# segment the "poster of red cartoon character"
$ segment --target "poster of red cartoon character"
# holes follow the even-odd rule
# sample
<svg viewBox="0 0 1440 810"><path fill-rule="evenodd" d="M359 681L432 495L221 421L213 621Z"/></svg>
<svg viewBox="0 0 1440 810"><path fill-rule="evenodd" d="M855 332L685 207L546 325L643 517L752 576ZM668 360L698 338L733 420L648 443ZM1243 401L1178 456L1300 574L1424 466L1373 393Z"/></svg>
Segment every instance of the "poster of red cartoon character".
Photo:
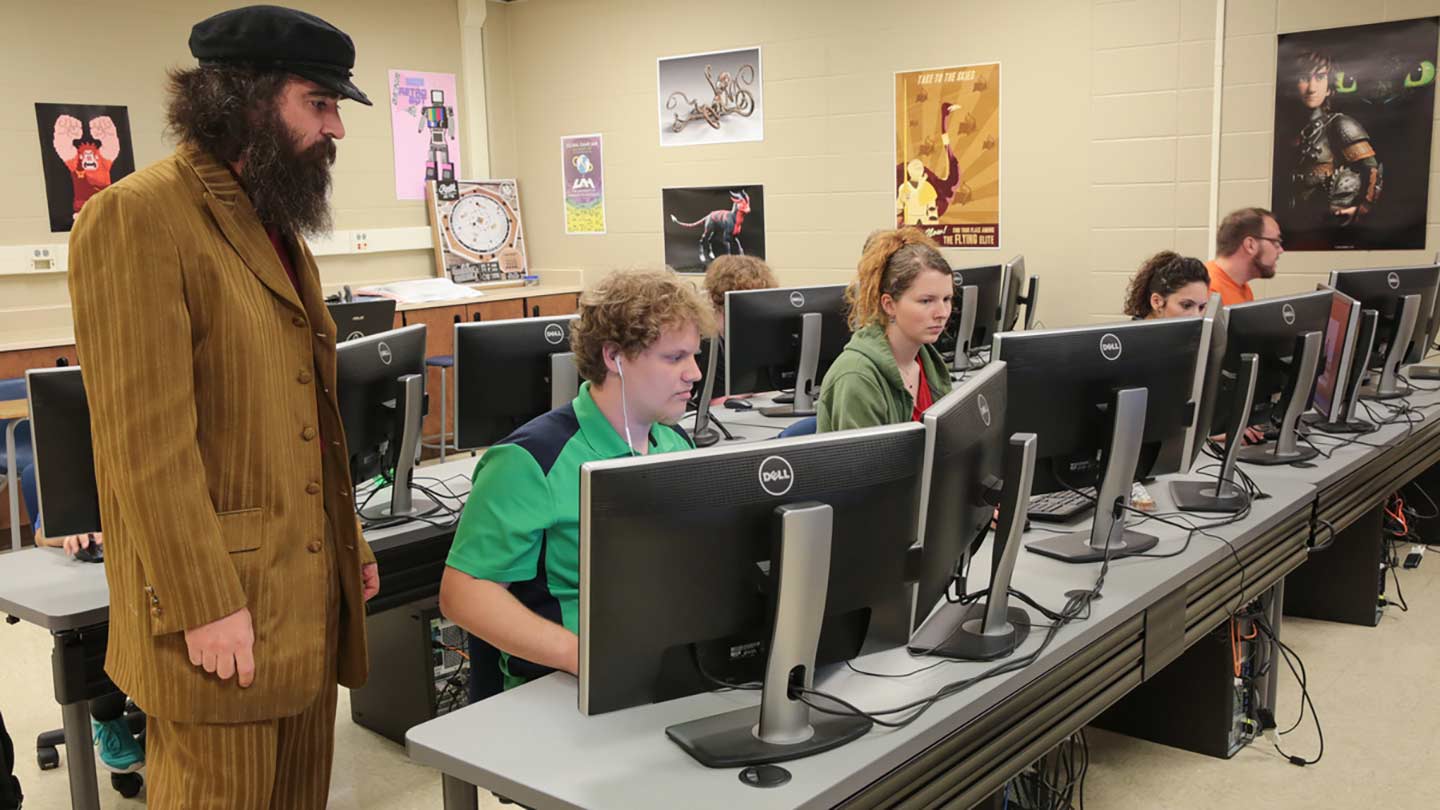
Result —
<svg viewBox="0 0 1440 810"><path fill-rule="evenodd" d="M69 232L85 203L97 193L134 171L134 157L127 108L120 106L36 103L35 108L52 232Z"/></svg>

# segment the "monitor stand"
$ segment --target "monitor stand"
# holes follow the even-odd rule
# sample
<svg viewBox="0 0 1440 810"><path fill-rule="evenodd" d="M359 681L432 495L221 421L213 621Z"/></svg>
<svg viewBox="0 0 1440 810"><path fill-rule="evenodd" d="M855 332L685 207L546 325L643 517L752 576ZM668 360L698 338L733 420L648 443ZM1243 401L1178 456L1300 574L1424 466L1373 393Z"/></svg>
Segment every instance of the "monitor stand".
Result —
<svg viewBox="0 0 1440 810"><path fill-rule="evenodd" d="M579 381L578 369L575 364L573 351L551 354L551 372L550 376L551 384L551 398L550 407L554 409L569 404L578 395Z"/></svg>
<svg viewBox="0 0 1440 810"><path fill-rule="evenodd" d="M719 442L721 432L728 439L733 439L722 423L711 414L711 401L714 396L714 384L716 376L716 367L721 338L717 335L709 338L709 355L700 394L696 407L696 414L692 438L697 448L709 447Z"/></svg>
<svg viewBox="0 0 1440 810"><path fill-rule="evenodd" d="M1383 400L1407 397L1413 390L1398 379L1399 369L1409 349L1410 340L1408 336L1413 335L1415 324L1419 316L1420 295L1408 295L1401 298L1399 323L1386 356L1379 379L1362 388L1361 397Z"/></svg>
<svg viewBox="0 0 1440 810"><path fill-rule="evenodd" d="M424 411L424 376L412 374L398 377L401 393L396 403L397 417L402 426L391 487L390 501L371 511L362 513L358 516L368 522L383 521L394 518L398 522L417 513L413 500L411 484L419 442Z"/></svg>
<svg viewBox="0 0 1440 810"><path fill-rule="evenodd" d="M1040 279L1035 275L1031 275L1028 280L1027 293L1023 302L1026 308L1024 323L1024 329L1028 331L1032 330L1038 304Z"/></svg>
<svg viewBox="0 0 1440 810"><path fill-rule="evenodd" d="M1333 422L1322 415L1307 416L1303 421L1314 429L1328 433L1370 433L1376 429L1376 425L1358 418L1358 408L1361 390L1361 379L1364 375L1365 368L1372 351L1379 314L1374 310L1367 309L1360 312L1360 328L1352 354L1352 372L1347 380L1345 389L1346 403L1343 417Z"/></svg>
<svg viewBox="0 0 1440 810"><path fill-rule="evenodd" d="M1029 551L1070 563L1085 563L1130 556L1148 551L1158 543L1157 537L1125 529L1125 508L1129 502L1143 438L1149 389L1128 387L1117 392L1112 402L1111 436L1105 472L1098 492L1092 527L1089 532L1078 532L1035 541L1026 546Z"/></svg>
<svg viewBox="0 0 1440 810"><path fill-rule="evenodd" d="M1264 466L1273 466L1310 460L1318 456L1320 451L1312 447L1299 447L1298 442L1300 416L1308 409L1320 357L1323 337L1321 332L1313 331L1298 337L1293 363L1295 374L1276 441L1241 448L1238 455L1239 461Z"/></svg>
<svg viewBox="0 0 1440 810"><path fill-rule="evenodd" d="M805 313L802 318L800 356L792 403L761 408L759 412L768 417L800 417L816 415L815 406L816 388L822 324L821 313Z"/></svg>
<svg viewBox="0 0 1440 810"><path fill-rule="evenodd" d="M978 288L972 285L962 285L961 290L960 313L956 336L956 342L951 371L957 373L966 373L969 369L970 351L974 328L978 303Z"/></svg>
<svg viewBox="0 0 1440 810"><path fill-rule="evenodd" d="M968 660L994 660L1008 655L1027 639L1031 626L1030 615L1022 608L1009 606L1009 588L1027 516L1038 440L1035 434L1013 434L1007 447L1004 465L1004 484L995 544L992 553L988 600L968 605L945 602L928 617L907 645L910 653Z"/></svg>
<svg viewBox="0 0 1440 810"><path fill-rule="evenodd" d="M761 704L667 727L666 735L701 764L713 768L730 768L791 760L829 750L865 735L873 725L868 718L812 713L809 706L789 694L792 687L813 688L815 660L823 618L830 571L833 513L831 506L811 501L776 507L780 530L772 573L777 583L774 618Z"/></svg>
<svg viewBox="0 0 1440 810"><path fill-rule="evenodd" d="M1243 433L1252 410L1254 391L1258 375L1259 360L1257 355L1248 353L1240 357L1240 371L1232 404L1231 420L1226 429L1226 448L1220 471L1214 481L1175 481L1170 484L1172 498L1180 511L1233 514L1242 511L1250 502L1249 494L1235 483L1234 474L1237 457L1243 442Z"/></svg>

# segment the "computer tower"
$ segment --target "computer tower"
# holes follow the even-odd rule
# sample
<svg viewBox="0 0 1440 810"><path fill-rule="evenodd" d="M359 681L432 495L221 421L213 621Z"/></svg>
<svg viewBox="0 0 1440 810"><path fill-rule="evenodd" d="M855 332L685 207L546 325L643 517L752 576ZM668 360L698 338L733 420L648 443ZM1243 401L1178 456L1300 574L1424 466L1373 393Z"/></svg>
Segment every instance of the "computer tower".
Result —
<svg viewBox="0 0 1440 810"><path fill-rule="evenodd" d="M1160 672L1117 702L1092 723L1099 728L1218 758L1230 758L1254 738L1257 728L1253 721L1257 711L1257 701L1264 701L1264 686L1259 669L1268 659L1268 644L1255 626L1256 613L1241 613L1233 648L1229 621L1204 636ZM1241 674L1237 679L1234 668L1237 649L1241 663Z"/></svg>
<svg viewBox="0 0 1440 810"><path fill-rule="evenodd" d="M1311 554L1304 564L1287 575L1285 582L1284 615L1371 626L1377 625L1382 617L1385 603L1386 549L1383 506L1377 505L1336 534L1329 547ZM1323 529L1320 533L1320 542L1324 542Z"/></svg>
<svg viewBox="0 0 1440 810"><path fill-rule="evenodd" d="M368 617L370 671L366 686L351 691L351 714L353 721L402 745L409 728L464 706L468 703L466 682L469 672L465 655L467 640L465 631L439 614L437 596Z"/></svg>

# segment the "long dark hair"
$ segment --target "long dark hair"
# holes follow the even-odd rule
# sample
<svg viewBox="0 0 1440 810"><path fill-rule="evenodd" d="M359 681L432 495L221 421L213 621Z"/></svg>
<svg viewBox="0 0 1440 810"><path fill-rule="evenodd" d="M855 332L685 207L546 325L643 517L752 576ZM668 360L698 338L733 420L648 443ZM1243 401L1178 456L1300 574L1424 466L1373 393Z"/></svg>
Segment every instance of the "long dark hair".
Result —
<svg viewBox="0 0 1440 810"><path fill-rule="evenodd" d="M230 163L238 160L250 140L249 133L257 118L273 109L288 78L286 73L278 71L261 71L239 66L208 65L186 69L172 69L169 74L166 114L167 133L178 140L195 145L222 162Z"/></svg>
<svg viewBox="0 0 1440 810"><path fill-rule="evenodd" d="M1126 295L1125 314L1138 318L1148 317L1152 311L1150 297L1152 293L1157 293L1166 298L1185 286L1197 282L1209 285L1209 273L1203 262L1194 258L1182 256L1172 251L1163 251L1146 260L1131 281Z"/></svg>

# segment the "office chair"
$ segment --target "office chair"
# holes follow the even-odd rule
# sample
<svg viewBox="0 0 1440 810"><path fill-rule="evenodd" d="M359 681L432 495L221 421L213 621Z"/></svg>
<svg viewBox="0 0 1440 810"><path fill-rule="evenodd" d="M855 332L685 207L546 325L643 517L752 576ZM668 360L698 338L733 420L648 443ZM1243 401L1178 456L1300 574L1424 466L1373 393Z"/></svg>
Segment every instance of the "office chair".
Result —
<svg viewBox="0 0 1440 810"><path fill-rule="evenodd" d="M817 431L817 417L811 416L800 419L788 426L780 432L779 438L786 438L794 436L799 436L815 434Z"/></svg>
<svg viewBox="0 0 1440 810"><path fill-rule="evenodd" d="M9 459L5 451L4 434L12 420L0 420L0 493L4 492L10 470L22 471L33 463L34 454L29 421L17 426L15 433L16 459ZM0 401L25 399L27 394L26 382L23 378L0 379ZM33 522L34 508L27 500L27 508L32 510L28 512ZM17 521L21 518L17 515L11 518Z"/></svg>

